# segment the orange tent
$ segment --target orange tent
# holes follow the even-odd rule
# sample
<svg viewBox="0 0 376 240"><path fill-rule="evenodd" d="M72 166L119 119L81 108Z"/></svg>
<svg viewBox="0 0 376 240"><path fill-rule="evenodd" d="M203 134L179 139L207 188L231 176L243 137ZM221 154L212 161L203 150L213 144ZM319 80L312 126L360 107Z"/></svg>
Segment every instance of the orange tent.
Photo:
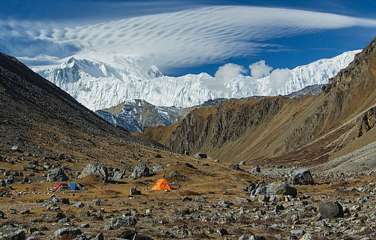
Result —
<svg viewBox="0 0 376 240"><path fill-rule="evenodd" d="M153 191L170 190L174 189L173 188L168 182L168 180L164 178L160 178L162 179L158 179L155 183L152 188Z"/></svg>

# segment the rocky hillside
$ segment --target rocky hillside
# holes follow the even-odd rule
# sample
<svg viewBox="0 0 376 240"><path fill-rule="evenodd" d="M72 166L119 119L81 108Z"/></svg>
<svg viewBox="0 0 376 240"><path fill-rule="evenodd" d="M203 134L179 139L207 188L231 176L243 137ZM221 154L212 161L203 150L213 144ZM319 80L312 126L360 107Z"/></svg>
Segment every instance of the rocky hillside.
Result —
<svg viewBox="0 0 376 240"><path fill-rule="evenodd" d="M134 132L142 132L146 128L162 126L168 126L173 124L184 117L184 115L190 110L176 107L161 107L153 105L143 100L139 99L136 99L131 101L127 101L114 107L97 111L96 112L98 115L108 122L116 126L119 126L129 131Z"/></svg>
<svg viewBox="0 0 376 240"><path fill-rule="evenodd" d="M130 136L127 131L120 129L114 127L80 104L76 100L60 89L48 81L39 76L15 59L5 55L0 54L0 151L7 153L12 149L16 149L16 152L26 152L29 154L37 156L57 155L63 152L68 153L79 151L81 156L85 152L94 151L102 148L98 146L99 139L110 139L118 141L118 143L130 144L143 143L141 144L154 145L147 141ZM89 157L87 153L86 158L93 158L95 156Z"/></svg>
<svg viewBox="0 0 376 240"><path fill-rule="evenodd" d="M353 62L336 76L330 80L330 85L324 87L324 92L315 96L286 97L282 96L227 101L217 106L200 108L193 111L177 124L167 128L150 129L145 133L150 137L163 142L174 150L180 152L193 152L203 151L207 152L213 157L232 162L246 160L260 162L292 162L296 161L302 164L323 162L374 141L374 107L376 103L376 94L373 90L376 84L375 68L376 60L376 41L373 41L369 46L356 56Z"/></svg>

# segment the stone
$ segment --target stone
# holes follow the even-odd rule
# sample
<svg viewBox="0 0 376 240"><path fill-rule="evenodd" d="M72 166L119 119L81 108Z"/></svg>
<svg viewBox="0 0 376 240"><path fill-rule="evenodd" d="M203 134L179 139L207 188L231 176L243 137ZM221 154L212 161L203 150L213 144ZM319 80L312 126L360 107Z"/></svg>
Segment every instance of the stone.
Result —
<svg viewBox="0 0 376 240"><path fill-rule="evenodd" d="M300 229L293 229L295 230L291 230L290 233L292 236L296 236L299 237L303 235L305 233L304 230Z"/></svg>
<svg viewBox="0 0 376 240"><path fill-rule="evenodd" d="M93 176L99 178L104 181L108 181L109 176L107 167L100 163L96 163L94 164L88 164L82 171L78 178L84 178L89 176Z"/></svg>
<svg viewBox="0 0 376 240"><path fill-rule="evenodd" d="M57 230L54 232L54 236L59 239L73 239L82 234L81 230L77 228L71 227L64 227L66 228L61 228Z"/></svg>
<svg viewBox="0 0 376 240"><path fill-rule="evenodd" d="M321 218L325 219L326 218L340 218L344 217L344 213L343 208L341 204L337 202L323 202L319 204L319 211Z"/></svg>
<svg viewBox="0 0 376 240"><path fill-rule="evenodd" d="M20 214L25 215L26 214L30 214L31 210L30 212L30 209L25 209L23 210L22 211L21 209Z"/></svg>
<svg viewBox="0 0 376 240"><path fill-rule="evenodd" d="M251 235L247 235L245 234L241 236L240 235L239 240L265 240L265 237L261 236Z"/></svg>
<svg viewBox="0 0 376 240"><path fill-rule="evenodd" d="M13 145L11 148L12 151L18 151L19 150L19 146L17 145Z"/></svg>
<svg viewBox="0 0 376 240"><path fill-rule="evenodd" d="M137 224L137 220L136 217L132 216L121 216L119 217L115 217L111 219L109 224L108 224L107 228L111 230L118 229L122 227L126 227L133 226Z"/></svg>
<svg viewBox="0 0 376 240"><path fill-rule="evenodd" d="M141 191L140 191L134 186L133 185L130 189L130 193L129 194L130 196L141 195Z"/></svg>
<svg viewBox="0 0 376 240"><path fill-rule="evenodd" d="M121 178L122 180L125 174L125 172L120 170L115 170L112 174L112 175L109 180L115 182L117 182L121 180Z"/></svg>
<svg viewBox="0 0 376 240"><path fill-rule="evenodd" d="M207 159L208 157L209 156L205 153L200 152L195 154L194 153L194 157L198 159Z"/></svg>
<svg viewBox="0 0 376 240"><path fill-rule="evenodd" d="M299 169L294 171L293 170L292 177L292 183L296 185L313 185L314 183L313 177L312 176L310 170L306 169Z"/></svg>
<svg viewBox="0 0 376 240"><path fill-rule="evenodd" d="M251 172L256 174L261 172L261 169L259 165L255 166L251 171Z"/></svg>
<svg viewBox="0 0 376 240"><path fill-rule="evenodd" d="M87 223L82 223L80 226L80 228L88 228L91 226Z"/></svg>
<svg viewBox="0 0 376 240"><path fill-rule="evenodd" d="M104 240L105 239L103 233L98 233L94 239L95 240Z"/></svg>
<svg viewBox="0 0 376 240"><path fill-rule="evenodd" d="M144 177L152 176L153 174L151 170L149 168L145 162L140 162L135 166L131 175L132 178L135 179L139 178Z"/></svg>
<svg viewBox="0 0 376 240"><path fill-rule="evenodd" d="M4 212L0 210L0 219L5 219L5 213Z"/></svg>
<svg viewBox="0 0 376 240"><path fill-rule="evenodd" d="M272 183L267 186L266 193L268 195L285 195L290 196L295 198L297 195L297 189L294 187L286 183Z"/></svg>
<svg viewBox="0 0 376 240"><path fill-rule="evenodd" d="M20 226L13 224L5 224L0 226L0 240L25 240L26 238L26 230L24 229Z"/></svg>
<svg viewBox="0 0 376 240"><path fill-rule="evenodd" d="M83 203L79 201L79 202L74 203L74 207L79 208L83 208L85 206L84 203Z"/></svg>
<svg viewBox="0 0 376 240"><path fill-rule="evenodd" d="M153 239L149 237L144 235L140 234L134 230L132 229L126 229L122 231L118 236L119 239L123 239L140 240L151 240Z"/></svg>
<svg viewBox="0 0 376 240"><path fill-rule="evenodd" d="M58 181L67 181L69 179L62 168L54 168L56 169L49 170L47 176L47 181L53 182Z"/></svg>
<svg viewBox="0 0 376 240"><path fill-rule="evenodd" d="M306 233L299 239L302 240L313 240L313 238L311 234L310 233Z"/></svg>
<svg viewBox="0 0 376 240"><path fill-rule="evenodd" d="M217 228L217 232L221 237L229 234L227 230L223 228L219 228L218 230Z"/></svg>
<svg viewBox="0 0 376 240"><path fill-rule="evenodd" d="M159 173L163 171L163 166L159 164L157 164L152 167L152 172L155 174Z"/></svg>

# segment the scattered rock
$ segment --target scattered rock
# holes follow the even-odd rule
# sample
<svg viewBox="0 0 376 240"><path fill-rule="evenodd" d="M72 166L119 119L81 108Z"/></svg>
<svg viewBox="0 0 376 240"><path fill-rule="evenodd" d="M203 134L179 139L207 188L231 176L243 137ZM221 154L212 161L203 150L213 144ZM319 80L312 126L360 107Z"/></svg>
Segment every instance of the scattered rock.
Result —
<svg viewBox="0 0 376 240"><path fill-rule="evenodd" d="M26 238L26 230L20 226L13 224L8 224L0 226L0 240L25 240Z"/></svg>
<svg viewBox="0 0 376 240"><path fill-rule="evenodd" d="M293 184L300 185L310 185L314 184L314 181L312 176L310 170L306 169L300 169L293 171L292 176L292 180Z"/></svg>
<svg viewBox="0 0 376 240"><path fill-rule="evenodd" d="M152 172L149 168L145 162L140 162L140 163L136 165L131 175L132 178L135 179L139 178L144 177L152 176Z"/></svg>
<svg viewBox="0 0 376 240"><path fill-rule="evenodd" d="M135 186L133 186L130 188L130 192L129 195L131 196L140 195L141 194L141 190L140 192Z"/></svg>
<svg viewBox="0 0 376 240"><path fill-rule="evenodd" d="M53 182L58 181L67 181L69 179L62 168L54 168L56 169L49 170L47 176L47 181Z"/></svg>
<svg viewBox="0 0 376 240"><path fill-rule="evenodd" d="M19 150L19 146L17 145L13 145L11 148L12 151L18 151Z"/></svg>
<svg viewBox="0 0 376 240"><path fill-rule="evenodd" d="M252 173L256 174L261 172L261 169L259 165L258 165L252 169L251 172Z"/></svg>
<svg viewBox="0 0 376 240"><path fill-rule="evenodd" d="M206 153L202 153L201 152L194 154L194 157L198 159L207 159L208 157Z"/></svg>
<svg viewBox="0 0 376 240"><path fill-rule="evenodd" d="M110 178L109 176L109 181L115 182L119 182L122 178L123 180L124 174L125 176L125 171L120 170L116 170L112 172L112 176Z"/></svg>
<svg viewBox="0 0 376 240"><path fill-rule="evenodd" d="M243 235L239 237L239 240L265 240L265 237L261 236L251 235Z"/></svg>
<svg viewBox="0 0 376 240"><path fill-rule="evenodd" d="M0 219L5 219L5 215L6 216L4 212L0 210Z"/></svg>
<svg viewBox="0 0 376 240"><path fill-rule="evenodd" d="M227 230L223 228L219 228L218 230L217 228L217 233L222 237L229 234Z"/></svg>
<svg viewBox="0 0 376 240"><path fill-rule="evenodd" d="M294 197L298 196L297 195L297 189L294 187L286 183L272 183L267 186L266 193L269 195L288 195Z"/></svg>
<svg viewBox="0 0 376 240"><path fill-rule="evenodd" d="M343 208L341 204L337 202L321 202L319 206L319 211L321 218L340 218L344 217L344 213Z"/></svg>
<svg viewBox="0 0 376 240"><path fill-rule="evenodd" d="M111 230L118 229L122 227L127 227L136 225L137 221L136 217L132 216L122 216L118 217L115 217L111 219L109 224L108 224L107 228Z"/></svg>
<svg viewBox="0 0 376 240"><path fill-rule="evenodd" d="M73 239L80 235L82 233L80 229L71 227L67 227L59 229L54 232L54 236L59 239Z"/></svg>
<svg viewBox="0 0 376 240"><path fill-rule="evenodd" d="M107 167L100 163L95 163L97 164L88 164L82 171L78 178L84 178L90 176L92 176L97 177L106 182L107 181L109 176Z"/></svg>
<svg viewBox="0 0 376 240"><path fill-rule="evenodd" d="M74 207L79 208L83 208L85 206L84 203L83 203L79 201L79 202L74 203Z"/></svg>

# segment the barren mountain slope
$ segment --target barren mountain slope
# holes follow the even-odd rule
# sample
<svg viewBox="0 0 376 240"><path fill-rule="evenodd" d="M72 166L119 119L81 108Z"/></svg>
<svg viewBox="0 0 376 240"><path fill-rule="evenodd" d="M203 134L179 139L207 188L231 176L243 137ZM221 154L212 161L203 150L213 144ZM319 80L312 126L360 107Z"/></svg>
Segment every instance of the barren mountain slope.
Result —
<svg viewBox="0 0 376 240"><path fill-rule="evenodd" d="M306 96L295 98L281 97L266 97L257 99L241 100L235 100L223 103L217 106L198 109L189 114L177 124L168 128L148 129L146 135L163 142L174 150L180 152L189 152L206 151L213 157L232 162L247 160L254 160L272 162L291 162L296 161L302 164L316 163L326 161L332 156L337 156L351 147L355 149L375 140L367 135L374 134L375 117L376 91L374 91L376 84L376 41L373 41L364 51L358 54L350 65L330 81L330 85L319 96Z"/></svg>

